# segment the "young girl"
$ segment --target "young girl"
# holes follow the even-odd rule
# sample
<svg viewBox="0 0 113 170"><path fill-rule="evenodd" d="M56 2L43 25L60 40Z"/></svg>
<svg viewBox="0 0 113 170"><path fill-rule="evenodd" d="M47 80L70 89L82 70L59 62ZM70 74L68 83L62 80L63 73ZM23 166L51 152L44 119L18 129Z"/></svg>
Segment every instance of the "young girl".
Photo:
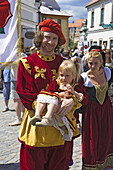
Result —
<svg viewBox="0 0 113 170"><path fill-rule="evenodd" d="M113 109L112 104L108 95L108 81L110 80L111 76L111 72L109 68L103 66L103 61L101 53L98 51L94 50L89 53L87 61L88 61L89 70L86 72L82 73L81 77L82 76L84 80L84 85L88 94L89 94L88 99L88 103L87 107L83 107L83 121L82 128L83 136L82 149L83 165L83 169L94 169L94 170L98 169L102 169L113 168L113 116Z"/></svg>
<svg viewBox="0 0 113 170"><path fill-rule="evenodd" d="M64 61L63 61L59 68L58 74L58 78L51 83L47 91L43 91L38 95L36 111L35 115L31 120L31 124L34 125L43 127L46 126L50 126L54 125L57 128L61 127L64 128L64 124L66 126L69 131L69 129L68 122L66 117L62 116L61 117L59 112L58 114L58 111L62 102L66 102L64 101L69 99L68 98L72 97L74 99L75 103L75 104L72 110L72 113L74 113L74 110L80 108L81 106L82 105L78 102L82 101L83 97L83 94L76 91L74 89L80 76L80 65L79 63L75 65L71 60L66 60ZM45 115L43 116L42 112L43 112L46 107L47 109L47 111ZM66 109L65 111L64 115L66 113ZM67 115L69 114L68 112Z"/></svg>

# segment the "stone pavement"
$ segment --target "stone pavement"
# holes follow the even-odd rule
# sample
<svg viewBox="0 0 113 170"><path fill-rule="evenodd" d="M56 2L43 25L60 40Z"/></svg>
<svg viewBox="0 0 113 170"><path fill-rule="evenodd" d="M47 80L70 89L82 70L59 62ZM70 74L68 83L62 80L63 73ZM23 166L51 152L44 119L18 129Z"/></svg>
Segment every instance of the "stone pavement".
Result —
<svg viewBox="0 0 113 170"><path fill-rule="evenodd" d="M16 113L15 113L13 100L11 98L9 101L9 105L10 111L4 112L2 112L2 110L4 107L4 103L2 91L0 89L0 170L19 170L19 154L20 144L18 141L18 134L20 126L8 126L9 123L15 120ZM81 135L80 137L74 140L73 157L74 164L70 168L70 170L79 170L83 169L81 167L82 163L81 161L82 157L81 144Z"/></svg>

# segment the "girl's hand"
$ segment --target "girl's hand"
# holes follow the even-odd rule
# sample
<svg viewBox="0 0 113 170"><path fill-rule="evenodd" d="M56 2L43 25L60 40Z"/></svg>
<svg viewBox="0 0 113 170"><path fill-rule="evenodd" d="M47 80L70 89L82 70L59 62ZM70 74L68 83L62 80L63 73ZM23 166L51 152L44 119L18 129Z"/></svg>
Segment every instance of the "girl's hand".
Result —
<svg viewBox="0 0 113 170"><path fill-rule="evenodd" d="M60 97L65 98L65 92L66 91L62 92L59 93Z"/></svg>
<svg viewBox="0 0 113 170"><path fill-rule="evenodd" d="M66 91L69 92L67 93L75 94L74 88L69 84L66 85L67 89Z"/></svg>
<svg viewBox="0 0 113 170"><path fill-rule="evenodd" d="M70 84L66 85L68 93L75 95L75 97L79 100L81 100L81 97L84 95L82 93L78 93L78 92L73 90L75 89L70 85L68 85Z"/></svg>
<svg viewBox="0 0 113 170"><path fill-rule="evenodd" d="M70 94L67 90L63 92L61 92L59 93L60 97L65 98L71 98L72 97L71 92Z"/></svg>

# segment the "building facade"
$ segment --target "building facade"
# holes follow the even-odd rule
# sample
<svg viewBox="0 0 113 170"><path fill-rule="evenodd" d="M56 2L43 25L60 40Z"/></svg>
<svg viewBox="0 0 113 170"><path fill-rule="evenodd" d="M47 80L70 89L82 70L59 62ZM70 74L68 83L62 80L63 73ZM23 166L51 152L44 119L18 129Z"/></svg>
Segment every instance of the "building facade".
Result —
<svg viewBox="0 0 113 170"><path fill-rule="evenodd" d="M38 10L35 5L35 0L21 0L21 21L22 39L21 37L22 41L22 46L26 51L28 54L29 56L29 48L33 46L33 37L35 36L33 36L36 31L36 27L38 20Z"/></svg>
<svg viewBox="0 0 113 170"><path fill-rule="evenodd" d="M62 30L63 33L66 39L66 44L62 46L62 48L67 49L68 49L69 40L68 35L68 20L70 16L71 18L71 15L61 9L57 2L54 0L50 1L52 0L41 0L40 3L39 14L39 20L37 21L41 22L46 19L52 19L54 20L60 24L61 24ZM38 2L37 4L39 5Z"/></svg>
<svg viewBox="0 0 113 170"><path fill-rule="evenodd" d="M68 24L69 34L69 38L75 43L80 42L80 32L82 31L83 23L86 19L78 19L73 22L75 23L70 23Z"/></svg>
<svg viewBox="0 0 113 170"><path fill-rule="evenodd" d="M66 12L61 9L58 4L55 0L43 0L45 1L39 0L21 0L21 16L22 34L22 43L24 47L26 50L33 46L33 41L34 33L38 30L38 26L39 22L41 22L46 19L52 19L61 24L62 30L64 35L66 39L66 44L62 47L66 49L68 48L69 41L68 34L68 18L72 15L70 15Z"/></svg>
<svg viewBox="0 0 113 170"><path fill-rule="evenodd" d="M88 16L87 21L88 35L87 39L88 39L90 47L93 43L95 43L101 46L104 50L104 48L109 49L113 48L113 0L92 0L88 5L87 3L86 9L87 7Z"/></svg>

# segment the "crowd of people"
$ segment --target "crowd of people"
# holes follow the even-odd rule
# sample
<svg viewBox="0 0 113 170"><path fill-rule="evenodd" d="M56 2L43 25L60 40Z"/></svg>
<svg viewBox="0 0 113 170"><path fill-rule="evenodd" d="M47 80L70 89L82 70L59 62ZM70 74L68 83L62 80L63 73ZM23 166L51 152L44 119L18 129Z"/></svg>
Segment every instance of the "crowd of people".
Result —
<svg viewBox="0 0 113 170"><path fill-rule="evenodd" d="M103 50L100 46L95 45L90 47L86 53L76 47L70 50L61 48L61 46L65 44L66 41L59 24L51 19L47 19L39 23L39 31L35 33L34 41L34 45L30 56L23 56L20 60L17 74L17 66L13 71L13 75L10 81L7 77L8 82L11 82L11 89L14 101L18 102L15 107L18 120L8 125L17 125L21 124L18 138L21 144L20 155L20 170L68 170L69 166L72 161L73 147L73 140L80 136L77 124L78 122L80 125L79 113L82 113L82 120L81 124L82 132L82 170L104 170L113 169L113 124L112 126L113 118L113 55L110 49ZM5 109L2 111L9 111L8 103L10 96L10 85L5 83L5 79L3 79L4 84L3 87L8 91L3 90L5 105ZM23 110L19 111L16 108L17 104Z"/></svg>

